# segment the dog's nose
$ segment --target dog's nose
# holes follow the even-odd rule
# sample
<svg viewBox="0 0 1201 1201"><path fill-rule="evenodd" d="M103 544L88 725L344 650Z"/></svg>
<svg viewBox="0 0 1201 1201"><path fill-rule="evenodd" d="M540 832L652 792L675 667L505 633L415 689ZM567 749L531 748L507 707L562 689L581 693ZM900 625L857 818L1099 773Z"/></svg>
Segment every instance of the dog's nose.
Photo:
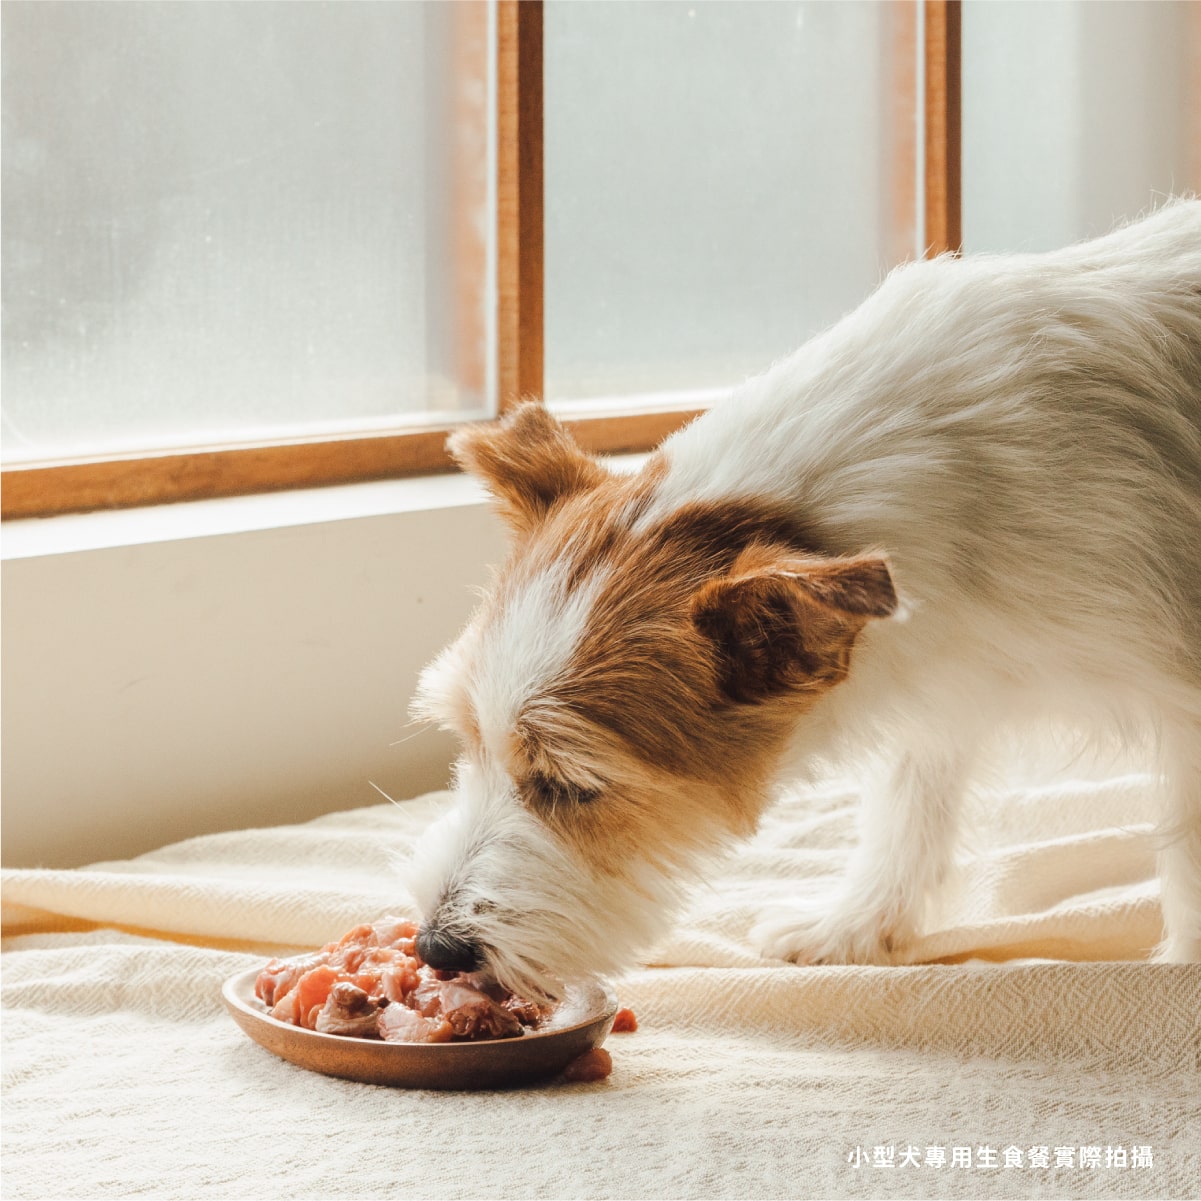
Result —
<svg viewBox="0 0 1201 1201"><path fill-rule="evenodd" d="M424 962L435 969L449 971L473 971L482 964L478 948L472 943L423 924L417 933L415 943L417 953Z"/></svg>

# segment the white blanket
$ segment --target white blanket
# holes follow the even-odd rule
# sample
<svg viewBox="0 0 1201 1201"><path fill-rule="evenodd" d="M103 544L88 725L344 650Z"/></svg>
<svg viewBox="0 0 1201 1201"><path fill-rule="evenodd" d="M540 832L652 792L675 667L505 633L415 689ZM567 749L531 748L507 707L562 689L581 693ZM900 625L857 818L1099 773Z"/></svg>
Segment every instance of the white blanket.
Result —
<svg viewBox="0 0 1201 1201"><path fill-rule="evenodd" d="M853 795L844 787L784 800L651 959L618 985L642 1025L637 1033L609 1037L615 1068L608 1082L472 1094L388 1090L315 1075L276 1059L244 1037L220 1007L220 982L274 952L311 947L399 904L389 851L404 850L445 797L359 809L301 825L197 838L131 861L72 871L5 872L3 1188L5 1198L195 1198L612 1197L1196 1197L1201 1175L1201 967L1139 963L1160 934L1147 781L1134 776L1016 791L980 830L976 852L966 855L909 968L800 968L759 958L745 934L761 904L837 872L853 832Z"/></svg>

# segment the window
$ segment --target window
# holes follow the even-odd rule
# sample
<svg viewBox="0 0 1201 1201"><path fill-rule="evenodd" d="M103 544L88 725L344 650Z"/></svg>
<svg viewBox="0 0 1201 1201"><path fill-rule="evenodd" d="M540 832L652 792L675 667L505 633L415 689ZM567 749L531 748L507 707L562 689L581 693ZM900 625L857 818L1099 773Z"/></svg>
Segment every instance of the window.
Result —
<svg viewBox="0 0 1201 1201"><path fill-rule="evenodd" d="M488 412L485 286L491 226L487 212L488 50L486 6L478 0L460 4L54 3L7 4L4 31L5 144L5 439L10 460L118 452L222 441L261 441Z"/></svg>
<svg viewBox="0 0 1201 1201"><path fill-rule="evenodd" d="M853 307L897 261L960 246L960 4L955 0L831 4L810 0L491 0L315 3L7 0L4 27L4 515L14 516L384 477L446 468L445 431L455 422L488 416L527 394L545 398L592 450L646 449L735 383ZM1034 6L982 0L963 10L967 248L1056 244L1146 206L1152 188L1198 186L1195 146L1198 5L1052 2ZM1134 44L1136 64L1115 52Z"/></svg>
<svg viewBox="0 0 1201 1201"><path fill-rule="evenodd" d="M118 2L85 4L19 0L5 5L4 35L4 440L6 509L74 507L215 493L402 468L442 441L447 423L493 412L491 182L494 13L483 0L452 4L351 4ZM194 453L203 447L241 445L240 452Z"/></svg>
<svg viewBox="0 0 1201 1201"><path fill-rule="evenodd" d="M839 4L778 0L772 3L573 3L548 5L545 19L546 397L563 414L624 404L703 404L783 355L857 305L892 266L919 253L914 158L917 143L916 10L912 4Z"/></svg>

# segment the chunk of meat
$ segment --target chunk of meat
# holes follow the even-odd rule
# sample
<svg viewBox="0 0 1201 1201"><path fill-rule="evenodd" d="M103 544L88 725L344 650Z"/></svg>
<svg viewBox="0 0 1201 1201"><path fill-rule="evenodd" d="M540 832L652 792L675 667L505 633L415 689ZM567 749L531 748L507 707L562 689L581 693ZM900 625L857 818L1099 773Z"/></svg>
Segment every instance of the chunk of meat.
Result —
<svg viewBox="0 0 1201 1201"><path fill-rule="evenodd" d="M563 1079L570 1082L594 1082L608 1077L612 1071L612 1061L609 1052L601 1047L594 1047L569 1062L563 1072Z"/></svg>
<svg viewBox="0 0 1201 1201"><path fill-rule="evenodd" d="M314 1027L318 1032L335 1034L352 1037L373 1038L378 1036L377 1025L382 1003L353 982L348 980L341 980L333 985L324 1005L316 1016Z"/></svg>
<svg viewBox="0 0 1201 1201"><path fill-rule="evenodd" d="M442 982L441 1013L454 1029L459 1038L508 1038L523 1035L523 1025L516 1015L479 991L458 981Z"/></svg>
<svg viewBox="0 0 1201 1201"><path fill-rule="evenodd" d="M303 974L323 962L319 953L288 959L272 958L256 979L256 994L269 1008L273 1005L293 988Z"/></svg>
<svg viewBox="0 0 1201 1201"><path fill-rule="evenodd" d="M316 1016L325 1005L332 988L339 980L340 976L336 969L327 965L321 965L306 973L298 982L295 990L297 994L296 1011L300 1018L300 1023L311 1029L315 1027Z"/></svg>
<svg viewBox="0 0 1201 1201"><path fill-rule="evenodd" d="M406 960L385 965L380 974L380 984L383 995L390 1001L406 1003L408 998L422 981L415 960Z"/></svg>
<svg viewBox="0 0 1201 1201"><path fill-rule="evenodd" d="M426 1017L414 1010L400 1004L390 1004L378 1014L378 1030L380 1037L389 1042L424 1043L450 1042L456 1033L448 1020L442 1017Z"/></svg>
<svg viewBox="0 0 1201 1201"><path fill-rule="evenodd" d="M403 919L387 917L373 924L371 928L376 945L383 947L395 947L404 951L409 955L415 955L415 939L418 928L416 923Z"/></svg>
<svg viewBox="0 0 1201 1201"><path fill-rule="evenodd" d="M415 923L387 917L375 923L359 925L317 952L289 959L272 959L258 975L255 992L277 1020L326 1033L400 1041L426 1042L517 1037L537 1026L549 1011L517 997L497 985L461 973L436 970L422 963L415 949Z"/></svg>
<svg viewBox="0 0 1201 1201"><path fill-rule="evenodd" d="M457 1037L464 1039L515 1037L523 1034L523 1027L516 1015L472 985L456 978L443 979L444 973L435 973L423 966L420 970L421 981L409 996L408 1003L425 1017L441 1017L450 1023Z"/></svg>
<svg viewBox="0 0 1201 1201"><path fill-rule="evenodd" d="M628 1008L620 1008L616 1012L611 1030L614 1033L635 1032L638 1028L637 1019L633 1011Z"/></svg>
<svg viewBox="0 0 1201 1201"><path fill-rule="evenodd" d="M541 1006L535 1002L511 994L505 999L501 1000L501 1005L515 1016L523 1026L531 1028L536 1027L551 1013L551 1007Z"/></svg>
<svg viewBox="0 0 1201 1201"><path fill-rule="evenodd" d="M270 1011L271 1016L276 1020L287 1024L300 1025L304 1024L297 1007L299 993L297 989L293 988L274 1003Z"/></svg>

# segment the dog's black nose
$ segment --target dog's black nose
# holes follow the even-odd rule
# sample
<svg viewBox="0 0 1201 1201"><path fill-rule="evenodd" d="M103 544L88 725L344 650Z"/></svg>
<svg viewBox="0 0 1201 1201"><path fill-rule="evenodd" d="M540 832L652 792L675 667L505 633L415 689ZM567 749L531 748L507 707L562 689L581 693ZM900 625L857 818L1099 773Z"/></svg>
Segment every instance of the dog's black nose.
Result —
<svg viewBox="0 0 1201 1201"><path fill-rule="evenodd" d="M473 971L481 965L481 957L477 947L470 942L436 929L423 925L417 933L415 943L417 953L424 962L435 969L449 971Z"/></svg>

